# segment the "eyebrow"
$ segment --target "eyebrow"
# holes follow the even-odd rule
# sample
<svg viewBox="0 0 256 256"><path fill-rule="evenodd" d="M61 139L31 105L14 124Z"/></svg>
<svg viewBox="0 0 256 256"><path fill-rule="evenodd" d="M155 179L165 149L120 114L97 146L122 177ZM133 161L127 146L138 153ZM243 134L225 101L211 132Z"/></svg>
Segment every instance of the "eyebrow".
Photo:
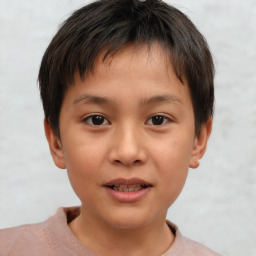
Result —
<svg viewBox="0 0 256 256"><path fill-rule="evenodd" d="M104 105L109 104L113 104L113 101L111 99L104 97L97 96L93 95L86 94L81 96L80 96L74 100L73 104L75 105L82 102L82 103L87 104L85 103L89 104L91 103L95 104Z"/></svg>
<svg viewBox="0 0 256 256"><path fill-rule="evenodd" d="M142 100L140 105L147 105L161 103L169 103L173 104L174 103L183 104L183 102L177 97L173 95L169 95L169 94L167 95L158 95L145 99Z"/></svg>
<svg viewBox="0 0 256 256"><path fill-rule="evenodd" d="M73 103L75 105L79 103L88 104L110 105L114 105L114 101L111 99L110 98L93 95L85 94L86 95L82 95L75 99ZM158 95L148 98L142 99L140 103L141 106L153 104L162 103L169 103L173 104L174 103L183 104L183 102L177 97L173 95Z"/></svg>

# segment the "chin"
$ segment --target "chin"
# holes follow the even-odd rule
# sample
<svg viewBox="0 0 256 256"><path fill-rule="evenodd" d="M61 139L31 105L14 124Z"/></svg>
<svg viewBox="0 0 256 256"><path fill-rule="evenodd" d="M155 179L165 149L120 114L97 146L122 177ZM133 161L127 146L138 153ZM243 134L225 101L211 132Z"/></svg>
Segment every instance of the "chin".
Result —
<svg viewBox="0 0 256 256"><path fill-rule="evenodd" d="M129 209L131 210L124 211L117 213L117 212L106 220L108 224L115 228L120 229L125 229L129 230L142 228L143 227L157 219L152 216L149 216L149 212L145 213L142 213L136 210L135 210Z"/></svg>
<svg viewBox="0 0 256 256"><path fill-rule="evenodd" d="M127 218L128 219L122 220L116 220L110 223L109 224L113 227L117 229L127 230L131 230L138 229L144 227L147 223L148 222L136 220Z"/></svg>

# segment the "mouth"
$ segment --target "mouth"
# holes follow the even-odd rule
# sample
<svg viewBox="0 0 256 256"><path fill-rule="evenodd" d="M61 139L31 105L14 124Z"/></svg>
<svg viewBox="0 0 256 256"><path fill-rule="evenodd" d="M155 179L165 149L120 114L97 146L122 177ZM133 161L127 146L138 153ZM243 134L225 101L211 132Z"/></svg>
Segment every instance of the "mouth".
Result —
<svg viewBox="0 0 256 256"><path fill-rule="evenodd" d="M135 192L146 188L151 186L152 185L142 184L126 185L125 184L115 185L114 184L112 185L106 186L114 190L122 192Z"/></svg>
<svg viewBox="0 0 256 256"><path fill-rule="evenodd" d="M154 187L149 183L141 179L137 178L126 179L120 178L121 179L116 179L104 184L104 186L116 191L123 192L134 192L139 191L150 187Z"/></svg>
<svg viewBox="0 0 256 256"><path fill-rule="evenodd" d="M116 179L104 184L103 186L107 189L107 191L111 197L113 199L120 202L125 203L130 203L142 200L144 198L149 194L153 185L143 180L138 178L133 178L129 179L119 178L121 179Z"/></svg>

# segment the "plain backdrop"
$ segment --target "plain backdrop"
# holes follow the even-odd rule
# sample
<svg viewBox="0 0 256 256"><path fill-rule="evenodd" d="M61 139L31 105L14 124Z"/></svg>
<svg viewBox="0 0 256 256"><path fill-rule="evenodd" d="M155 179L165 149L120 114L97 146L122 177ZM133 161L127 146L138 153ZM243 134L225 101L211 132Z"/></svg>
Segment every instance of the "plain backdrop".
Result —
<svg viewBox="0 0 256 256"><path fill-rule="evenodd" d="M208 246L225 255L240 256L256 256L256 250L256 73L256 0L175 0L167 2L177 7L188 15L207 39L213 55L216 66L216 107L213 131L206 155L197 170L191 170L185 187L181 195L168 212L168 218L177 224L183 234ZM37 79L38 70L43 53L59 25L75 10L88 2L79 0L0 0L0 228L41 221L54 214L59 206L79 205L79 201L74 194L68 181L66 171L57 169L52 162L43 130L43 114L38 90Z"/></svg>

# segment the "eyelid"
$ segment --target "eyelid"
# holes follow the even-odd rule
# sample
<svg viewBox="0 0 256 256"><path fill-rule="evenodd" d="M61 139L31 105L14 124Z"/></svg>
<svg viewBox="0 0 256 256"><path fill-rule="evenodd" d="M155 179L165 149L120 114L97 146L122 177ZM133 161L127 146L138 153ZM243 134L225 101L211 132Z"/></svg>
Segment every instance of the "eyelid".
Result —
<svg viewBox="0 0 256 256"><path fill-rule="evenodd" d="M157 126L162 126L169 122L172 122L173 120L171 117L167 116L166 115L161 113L156 113L158 114L155 114L151 116L146 120L145 124L148 124L149 120L150 120L154 117L159 116L163 117L165 119L164 123L159 125L150 124L148 125Z"/></svg>
<svg viewBox="0 0 256 256"><path fill-rule="evenodd" d="M86 116L82 118L82 122L83 122L91 126L96 127L100 127L104 126L109 125L111 124L109 120L102 114L98 113L94 113L92 114L86 115ZM90 122L88 122L89 119L95 116L99 116L104 118L104 122L107 121L107 125L106 123L104 124L96 125Z"/></svg>

